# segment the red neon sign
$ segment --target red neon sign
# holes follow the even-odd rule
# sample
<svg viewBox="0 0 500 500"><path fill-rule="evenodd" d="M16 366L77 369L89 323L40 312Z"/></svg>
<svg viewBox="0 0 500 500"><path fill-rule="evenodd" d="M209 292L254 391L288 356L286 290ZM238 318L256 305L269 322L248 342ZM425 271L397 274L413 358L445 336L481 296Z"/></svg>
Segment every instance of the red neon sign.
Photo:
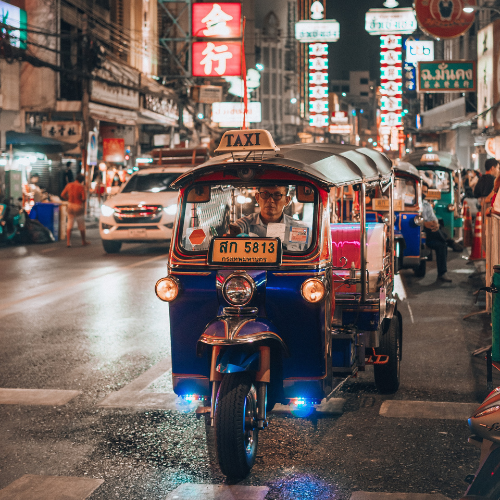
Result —
<svg viewBox="0 0 500 500"><path fill-rule="evenodd" d="M194 42L192 45L192 72L193 76L210 77L237 76L241 76L241 42Z"/></svg>
<svg viewBox="0 0 500 500"><path fill-rule="evenodd" d="M241 37L241 3L194 3L192 7L192 36L196 38L202 37L219 38L237 38Z"/></svg>

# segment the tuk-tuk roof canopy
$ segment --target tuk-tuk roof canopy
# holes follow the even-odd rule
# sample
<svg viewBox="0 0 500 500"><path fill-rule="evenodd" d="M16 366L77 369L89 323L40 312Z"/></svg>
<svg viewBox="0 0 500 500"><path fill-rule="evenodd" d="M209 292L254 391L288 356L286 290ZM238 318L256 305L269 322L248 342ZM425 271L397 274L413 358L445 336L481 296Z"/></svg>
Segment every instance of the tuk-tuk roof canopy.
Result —
<svg viewBox="0 0 500 500"><path fill-rule="evenodd" d="M416 167L412 164L408 162L402 161L400 161L395 164L394 168L395 172L401 172L407 175L410 175L419 179L420 181L420 173Z"/></svg>
<svg viewBox="0 0 500 500"><path fill-rule="evenodd" d="M317 144L301 143L290 145L280 146L279 152L269 151L262 152L246 151L242 154L233 152L213 158L186 173L172 183L172 188L179 188L201 176L213 172L229 169L248 168L249 164L254 165L257 170L265 166L305 176L328 186L337 186L377 181L382 178L389 178L392 172L392 161L385 155L375 150L351 145Z"/></svg>
<svg viewBox="0 0 500 500"><path fill-rule="evenodd" d="M430 153L426 151L416 151L402 158L402 161L411 163L419 169L424 169L433 170L431 169L454 171L462 168L461 167L456 156L450 153L443 151L434 151Z"/></svg>

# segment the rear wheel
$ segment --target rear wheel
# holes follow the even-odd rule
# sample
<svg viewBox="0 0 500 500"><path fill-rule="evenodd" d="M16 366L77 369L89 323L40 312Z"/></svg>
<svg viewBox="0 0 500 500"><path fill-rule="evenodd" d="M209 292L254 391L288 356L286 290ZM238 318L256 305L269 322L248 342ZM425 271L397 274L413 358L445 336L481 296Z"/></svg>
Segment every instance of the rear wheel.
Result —
<svg viewBox="0 0 500 500"><path fill-rule="evenodd" d="M250 471L255 461L258 442L258 431L256 427L257 409L257 394L251 376L248 372L239 372L241 373L226 374L223 378L218 392L215 419L215 430L219 463L222 473L228 477L237 479L244 478Z"/></svg>
<svg viewBox="0 0 500 500"><path fill-rule="evenodd" d="M401 357L400 326L396 313L391 319L387 331L383 332L380 339L380 345L376 350L376 354L388 355L389 359L386 364L374 365L374 369L375 383L378 391L383 394L393 393L398 390L400 383L400 363Z"/></svg>
<svg viewBox="0 0 500 500"><path fill-rule="evenodd" d="M113 253L117 253L121 250L122 242L109 240L102 240L103 247L106 253L110 254Z"/></svg>
<svg viewBox="0 0 500 500"><path fill-rule="evenodd" d="M424 277L426 273L426 260L421 260L419 266L413 269L416 277Z"/></svg>

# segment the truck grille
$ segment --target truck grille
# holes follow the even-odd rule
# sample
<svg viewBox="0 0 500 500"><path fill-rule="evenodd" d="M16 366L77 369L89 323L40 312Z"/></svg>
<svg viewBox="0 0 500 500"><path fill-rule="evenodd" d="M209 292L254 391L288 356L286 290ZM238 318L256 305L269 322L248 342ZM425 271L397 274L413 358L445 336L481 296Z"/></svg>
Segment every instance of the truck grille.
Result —
<svg viewBox="0 0 500 500"><path fill-rule="evenodd" d="M135 224L144 223L152 223L160 221L163 207L159 205L129 205L125 206L115 206L114 220L119 223Z"/></svg>

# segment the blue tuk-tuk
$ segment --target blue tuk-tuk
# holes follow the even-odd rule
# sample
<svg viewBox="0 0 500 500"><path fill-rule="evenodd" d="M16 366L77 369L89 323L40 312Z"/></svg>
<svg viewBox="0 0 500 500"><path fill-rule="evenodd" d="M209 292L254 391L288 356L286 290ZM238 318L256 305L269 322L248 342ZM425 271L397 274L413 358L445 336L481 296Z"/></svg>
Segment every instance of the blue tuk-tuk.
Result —
<svg viewBox="0 0 500 500"><path fill-rule="evenodd" d="M429 187L426 199L434 203L434 210L437 218L442 221L445 230L450 238L456 238L460 239L463 226L462 212L460 198L457 194L461 192L461 182L460 165L456 156L450 153L442 151L424 152L420 151L416 151L404 157L402 160L410 163L417 168L423 181L427 183ZM454 173L458 173L458 183L455 182Z"/></svg>
<svg viewBox="0 0 500 500"><path fill-rule="evenodd" d="M224 475L233 478L246 477L256 458L259 431L268 426L267 413L278 403L311 408L330 396L345 380L371 364L379 392L395 392L399 386L402 333L402 322L393 293L394 273L394 222L392 208L387 222L366 223L366 205L357 203L354 220L342 224L335 216L341 202L335 190L350 185L359 200L364 198L367 186L379 186L393 203L393 175L389 158L371 149L320 144L299 144L277 148L269 132L255 129L227 131L222 138L218 156L180 176L171 186L179 188L179 204L168 264L168 276L157 281L156 294L169 304L173 388L178 397L202 400L199 412L208 412L215 431L219 464Z"/></svg>

